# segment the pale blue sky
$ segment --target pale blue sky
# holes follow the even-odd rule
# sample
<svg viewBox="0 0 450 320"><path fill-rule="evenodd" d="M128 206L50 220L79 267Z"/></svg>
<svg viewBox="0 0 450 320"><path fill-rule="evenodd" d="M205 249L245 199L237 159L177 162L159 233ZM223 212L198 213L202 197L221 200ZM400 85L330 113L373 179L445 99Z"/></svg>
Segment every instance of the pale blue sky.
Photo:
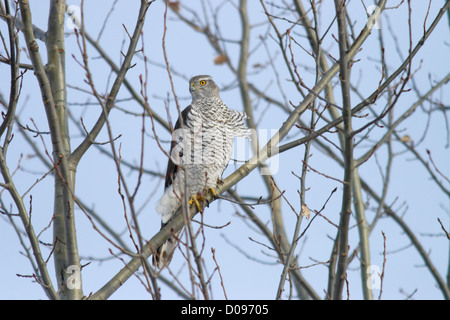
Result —
<svg viewBox="0 0 450 320"><path fill-rule="evenodd" d="M208 275L212 273L214 266L210 251L213 246L229 299L274 299L282 268L272 252L254 241L270 244L263 236L251 229L235 213L239 208L221 199L214 202L205 213L205 223L216 226L230 225L221 229L205 228L205 257ZM396 153L387 200L417 235L442 276L446 277L449 260L449 243L443 236L429 236L442 233L437 218L449 227L450 200L433 183L423 167L397 143L393 145ZM383 218L370 236L372 264L381 268L383 261L383 231L386 236L387 256L382 298L387 299L401 299L417 290L413 297L419 299L442 299L442 294L409 240L391 219ZM188 106L190 98L186 79L198 74L211 74L221 88L232 85L228 90L222 90L222 98L229 107L242 111L242 102L232 75L226 66L214 64L215 52L206 42L202 34L194 32L169 11L166 38L167 56L174 73L174 86L182 106ZM92 207L118 232L126 232L122 201L117 192L117 173L113 162L93 146L79 164L76 188L77 196L88 206ZM22 255L17 236L5 217L0 217L0 299L46 299L43 289L30 279L15 274L31 274L29 261ZM83 289L85 294L96 291L122 267L123 263L109 254L110 245L93 229L90 222L80 210L76 210L79 249L84 263L92 261L83 271ZM439 81L450 71L449 54L449 20L444 17L413 63L415 85L423 95L428 89L430 82ZM249 1L250 22L253 26L250 48L258 48L249 59L249 80L280 100L280 93L271 69L257 74L255 65L268 63L268 57L259 42L259 36L268 33L268 26L259 24L265 19L259 1ZM129 32L133 30L138 8L137 1L118 1L100 40L102 46L117 64L121 57L120 50L126 51L127 41L123 23ZM404 3L400 9L386 11L381 18L389 71L395 70L409 50L407 8ZM317 217L296 249L300 265L305 266L328 260L336 229L326 221ZM110 119L114 136L123 135L115 142L124 160L139 164L142 118L113 109ZM374 31L358 55L352 76L361 94L365 95L372 92L380 80L378 32ZM137 198L137 207L142 209L139 216L140 228L145 238L149 239L159 230L160 222L154 208L163 191L163 181L145 174ZM321 213L337 224L341 203L341 184L309 171L307 178L307 203L309 208L320 210L334 187L339 189ZM449 153L445 118L435 113L431 118L425 140L416 149L427 160L426 149L430 150L434 161L444 175L450 176ZM22 153L21 170L14 176L21 193L45 172L38 159L30 157L32 151L17 131L8 151L9 169L14 170ZM47 126L38 86L32 72L27 71L17 112L22 122L31 126L31 117L41 131L46 131ZM287 198L298 209L298 180L291 172L300 173L304 146L280 154L278 160L279 168L274 177ZM162 48L164 1L157 1L149 7L144 32L145 53L152 62L164 65ZM173 123L177 114L166 69L150 63L148 90L150 107L166 119L164 100L170 97L169 108ZM32 221L38 233L46 228L52 215L53 193L53 179L49 176L32 189ZM66 49L67 83L73 87L90 90L84 82L84 72L71 56L81 59L75 37L67 27ZM95 100L76 89L68 89L68 100L76 118L82 117L85 126L90 129L102 109L94 104L86 108L76 105ZM252 96L255 106L255 116L261 129L270 130L279 128L287 116L277 106L270 106ZM85 21L88 32L96 38L113 1L85 1ZM240 40L240 24L234 6L224 1L218 21L223 39ZM145 168L165 173L166 159L152 137L151 122L146 120ZM88 46L89 63L97 89L104 93L114 77L93 48ZM383 146L360 170L360 175L380 193L382 184L377 161L383 166L386 160L386 150ZM235 187L241 194L255 197L268 194L256 169ZM398 128L401 135L407 134L415 141L420 141L426 126L422 111L418 111ZM110 298L115 299L147 299L151 298L136 278L132 277ZM314 147L310 165L326 174L342 180L343 170ZM414 1L412 11L412 44L416 44L423 33L423 22L427 11L428 1ZM321 297L327 284L328 269L322 265L303 269L302 273ZM359 264L356 258L348 270L350 299L362 299ZM304 81L311 86L315 76L303 67L315 68L311 58L295 45L294 54ZM45 30L48 7L47 1L31 1L34 24ZM366 21L360 1L351 1L350 10L356 36ZM295 105L302 101L287 78L287 70L280 67L279 71L285 96ZM141 112L140 105L129 99L130 95L122 86L117 105L130 112ZM144 73L143 60L135 56L136 66L126 75L136 91L140 90L139 75ZM415 91L403 94L393 112L397 117L417 99ZM283 201L283 216L288 236L292 236L296 217ZM9 91L9 70L5 64L0 64L1 93L5 98ZM360 146L357 155L364 153L385 130L378 128ZM327 27L334 15L334 7L330 1L330 6L322 5L321 24ZM212 278L213 298L224 298L217 271ZM426 22L428 27L445 1L433 1ZM448 84L432 96L450 106ZM268 37L267 43L279 66L284 66L275 42ZM225 45L235 67L239 46L231 41ZM82 137L78 128L71 123L72 148L76 148ZM263 221L270 221L270 212L266 207L256 206L254 210ZM338 47L328 35L324 47L338 57ZM157 124L155 129L160 139L170 141L169 133ZM357 227L351 229L349 246L353 249L357 244ZM176 294L162 285L161 296L166 299L177 298ZM170 264L175 272L184 262L179 253ZM40 240L51 244L52 234L50 229L43 232ZM202 18L201 1L180 2L194 6ZM231 164L225 172L225 177L241 164ZM298 36L297 40L309 49L306 38ZM105 129L97 141L108 141ZM285 140L302 137L293 131ZM125 170L135 186L136 175ZM45 45L38 43L45 62ZM340 88L336 85L335 94L339 104ZM0 30L6 36L6 26L2 20ZM356 105L361 100L352 94L352 103ZM369 222L374 217L373 211L367 211ZM355 128L365 121L354 119ZM107 259L101 262L94 261L93 257ZM376 203L372 200L368 203L372 210ZM188 287L184 272L180 277ZM68 1L68 4L79 5L79 1ZM26 54L22 53L23 62L28 62ZM53 278L52 261L48 267ZM238 246L247 256L238 251L234 246ZM374 296L378 298L379 290L374 290ZM44 257L51 253L44 248ZM2 198L9 201L3 190ZM383 108L382 100L376 108ZM304 219L302 229L309 222ZM46 136L47 148L51 145ZM328 138L336 140L331 133ZM397 38L391 37L394 30Z"/></svg>

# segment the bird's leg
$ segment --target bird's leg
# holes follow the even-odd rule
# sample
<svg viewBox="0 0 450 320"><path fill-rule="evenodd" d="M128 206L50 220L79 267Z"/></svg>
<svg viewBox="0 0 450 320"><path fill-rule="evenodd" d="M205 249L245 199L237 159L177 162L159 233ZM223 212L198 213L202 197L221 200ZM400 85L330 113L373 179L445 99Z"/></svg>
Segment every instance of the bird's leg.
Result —
<svg viewBox="0 0 450 320"><path fill-rule="evenodd" d="M202 194L199 191L197 194L192 196L188 203L190 205L195 204L197 208L200 212L202 211L202 207L199 202L199 201L206 202L207 207L209 207L209 202L207 198ZM212 187L207 189L207 193L210 192L215 199L217 196L217 194L214 188Z"/></svg>
<svg viewBox="0 0 450 320"><path fill-rule="evenodd" d="M214 188L212 187L208 189L207 192L211 193L213 197L213 199L216 199L217 195L217 194ZM210 202L209 201L205 196L205 199L207 203L207 207L209 207Z"/></svg>
<svg viewBox="0 0 450 320"><path fill-rule="evenodd" d="M203 209L202 208L200 205L199 200L204 202L205 198L199 191L198 193L192 196L188 203L190 205L195 204L200 213Z"/></svg>
<svg viewBox="0 0 450 320"><path fill-rule="evenodd" d="M214 188L212 187L208 189L209 193L211 193L215 199L217 195L217 194Z"/></svg>

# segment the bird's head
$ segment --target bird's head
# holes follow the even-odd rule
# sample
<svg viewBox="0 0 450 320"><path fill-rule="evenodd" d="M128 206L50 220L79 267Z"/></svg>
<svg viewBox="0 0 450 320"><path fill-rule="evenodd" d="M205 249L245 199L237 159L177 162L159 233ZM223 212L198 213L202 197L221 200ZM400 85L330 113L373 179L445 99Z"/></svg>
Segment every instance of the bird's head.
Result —
<svg viewBox="0 0 450 320"><path fill-rule="evenodd" d="M192 96L193 100L200 98L206 98L219 97L219 89L215 82L213 81L211 76L207 75L199 75L192 78L189 82L189 90Z"/></svg>

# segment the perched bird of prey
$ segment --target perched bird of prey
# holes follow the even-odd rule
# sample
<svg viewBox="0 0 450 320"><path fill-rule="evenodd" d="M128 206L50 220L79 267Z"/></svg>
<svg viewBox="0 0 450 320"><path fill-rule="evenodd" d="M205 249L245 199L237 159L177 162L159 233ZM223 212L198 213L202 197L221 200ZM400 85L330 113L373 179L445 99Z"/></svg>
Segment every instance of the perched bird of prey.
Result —
<svg viewBox="0 0 450 320"><path fill-rule="evenodd" d="M189 90L192 96L192 103L181 112L181 116L177 121L174 128L165 180L165 191L157 206L156 211L161 214L162 228L169 223L181 205L185 198L190 199L189 204L195 203L200 211L199 200L210 191L215 196L215 190L223 172L227 166L231 156L235 137L250 137L250 131L243 122L247 117L245 113L229 109L221 99L218 86L209 75L199 75L192 78L189 82ZM171 259L177 243L177 233L175 237L171 237L155 252L153 261L156 266L161 269L168 265Z"/></svg>

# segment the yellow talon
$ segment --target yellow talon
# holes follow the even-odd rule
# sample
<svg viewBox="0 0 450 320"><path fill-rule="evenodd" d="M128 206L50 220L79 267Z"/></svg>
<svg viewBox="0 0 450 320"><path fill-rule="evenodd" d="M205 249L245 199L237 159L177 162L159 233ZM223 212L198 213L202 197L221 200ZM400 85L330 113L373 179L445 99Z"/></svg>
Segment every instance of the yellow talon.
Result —
<svg viewBox="0 0 450 320"><path fill-rule="evenodd" d="M216 193L215 189L211 187L212 188L209 188L210 193L211 193L215 198L217 194Z"/></svg>
<svg viewBox="0 0 450 320"><path fill-rule="evenodd" d="M199 202L200 201L204 202L205 201L207 202L207 206L209 206L209 202L204 195L203 196L200 192L191 197L188 203L190 207L193 204L195 204L198 210L200 211L204 210L203 209ZM208 191L212 194L214 198L218 195L217 194L214 188L209 188Z"/></svg>
<svg viewBox="0 0 450 320"><path fill-rule="evenodd" d="M205 197L200 194L197 194L192 196L188 203L190 206L194 203L199 211L202 211L202 207L200 205L199 200L204 201Z"/></svg>

